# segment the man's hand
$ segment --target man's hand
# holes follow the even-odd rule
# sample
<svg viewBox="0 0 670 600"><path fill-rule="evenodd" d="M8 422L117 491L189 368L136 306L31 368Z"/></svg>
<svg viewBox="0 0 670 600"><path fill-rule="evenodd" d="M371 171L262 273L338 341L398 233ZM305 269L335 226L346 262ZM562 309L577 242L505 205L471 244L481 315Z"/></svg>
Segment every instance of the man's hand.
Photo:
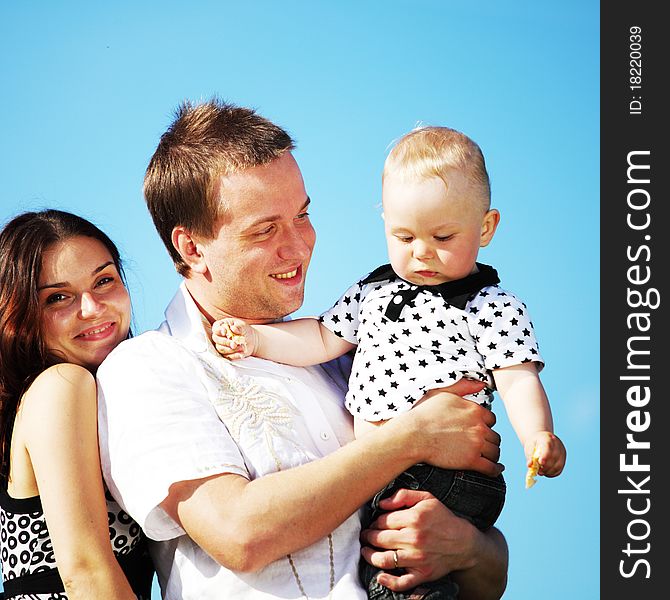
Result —
<svg viewBox="0 0 670 600"><path fill-rule="evenodd" d="M388 421L386 427L394 424L405 428L409 420L415 420L413 426L415 431L421 432L420 439L414 438L419 446L417 462L426 462L443 468L473 470L492 477L499 475L504 468L498 462L500 451L500 435L491 429L496 421L495 415L489 410L475 403L443 390L432 390L412 410ZM462 392L456 387L452 385L451 389Z"/></svg>
<svg viewBox="0 0 670 600"><path fill-rule="evenodd" d="M382 515L360 535L364 545L361 552L367 562L388 572L395 568L394 549L397 553L397 566L406 572L401 575L383 573L378 576L379 583L395 591L408 590L424 582L437 579L453 571L471 568L474 564L473 551L474 525L455 515L428 492L402 489L380 503L380 508L391 511Z"/></svg>
<svg viewBox="0 0 670 600"><path fill-rule="evenodd" d="M482 600L499 599L505 589L507 564L507 548L504 539L494 527L486 533L480 532L468 521L457 516L428 492L411 490L400 490L390 497L380 502L380 507L391 512L382 515L361 534L363 546L361 552L367 562L384 570L395 569L394 549L397 554L397 566L406 572L398 576L387 572L378 574L378 582L394 591L406 591L422 583L435 580L452 572L461 586L461 597Z"/></svg>

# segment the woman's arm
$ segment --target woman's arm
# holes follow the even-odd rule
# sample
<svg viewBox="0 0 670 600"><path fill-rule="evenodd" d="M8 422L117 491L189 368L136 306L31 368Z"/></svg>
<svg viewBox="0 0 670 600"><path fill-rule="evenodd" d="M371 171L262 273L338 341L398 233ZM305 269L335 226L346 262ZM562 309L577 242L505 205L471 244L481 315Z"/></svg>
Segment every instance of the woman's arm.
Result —
<svg viewBox="0 0 670 600"><path fill-rule="evenodd" d="M49 532L52 540L57 566L70 600L97 598L136 599L134 594L113 554L109 536L107 511L100 468L97 435L97 414L95 381L89 372L75 365L63 364L52 367L40 375L25 395L22 404L22 427L26 448L31 460Z"/></svg>

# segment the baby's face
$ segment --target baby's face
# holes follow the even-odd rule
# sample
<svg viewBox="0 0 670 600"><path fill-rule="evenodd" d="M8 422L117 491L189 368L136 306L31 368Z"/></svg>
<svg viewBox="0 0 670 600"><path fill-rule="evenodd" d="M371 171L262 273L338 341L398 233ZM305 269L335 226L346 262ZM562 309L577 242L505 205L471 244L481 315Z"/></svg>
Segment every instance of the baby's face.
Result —
<svg viewBox="0 0 670 600"><path fill-rule="evenodd" d="M480 247L487 245L492 237L499 219L498 212L494 210L484 211L479 191L470 184L466 176L455 172L449 179L449 189L439 177L415 180L408 180L388 173L383 182L383 203L385 230L390 261L396 273L405 280L420 285L434 285L463 278L476 270L475 264Z"/></svg>

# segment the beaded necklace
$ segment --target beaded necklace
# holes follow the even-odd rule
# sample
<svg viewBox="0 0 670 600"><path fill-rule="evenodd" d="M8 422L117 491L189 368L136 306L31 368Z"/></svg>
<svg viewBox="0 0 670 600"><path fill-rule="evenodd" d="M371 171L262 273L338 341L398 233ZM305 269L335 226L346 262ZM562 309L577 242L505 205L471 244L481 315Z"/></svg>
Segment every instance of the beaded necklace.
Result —
<svg viewBox="0 0 670 600"><path fill-rule="evenodd" d="M328 534L329 552L329 559L330 577L328 598L330 599L334 588L335 573L334 572L334 556L332 534ZM298 587L303 597L307 600L309 600L309 596L307 595L293 560L291 554L287 554L287 558Z"/></svg>

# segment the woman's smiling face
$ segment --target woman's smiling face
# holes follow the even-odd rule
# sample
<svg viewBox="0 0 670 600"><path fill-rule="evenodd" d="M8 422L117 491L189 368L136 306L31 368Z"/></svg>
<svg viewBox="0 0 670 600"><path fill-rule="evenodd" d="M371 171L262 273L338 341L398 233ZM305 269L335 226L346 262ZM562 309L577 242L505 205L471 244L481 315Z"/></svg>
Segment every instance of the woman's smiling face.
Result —
<svg viewBox="0 0 670 600"><path fill-rule="evenodd" d="M44 252L38 286L41 315L41 330L48 351L63 361L73 363L94 371L115 347L128 336L131 312L129 295L109 251L100 241L89 237L77 236L53 244Z"/></svg>

